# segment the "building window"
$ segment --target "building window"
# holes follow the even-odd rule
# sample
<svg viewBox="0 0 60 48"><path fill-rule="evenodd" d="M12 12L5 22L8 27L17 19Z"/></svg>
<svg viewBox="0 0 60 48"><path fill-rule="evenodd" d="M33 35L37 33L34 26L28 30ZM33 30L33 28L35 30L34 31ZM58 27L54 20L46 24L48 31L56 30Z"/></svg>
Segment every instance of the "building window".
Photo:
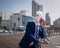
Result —
<svg viewBox="0 0 60 48"><path fill-rule="evenodd" d="M20 17L18 17L18 22L20 19Z"/></svg>
<svg viewBox="0 0 60 48"><path fill-rule="evenodd" d="M16 22L13 23L14 27L16 27Z"/></svg>

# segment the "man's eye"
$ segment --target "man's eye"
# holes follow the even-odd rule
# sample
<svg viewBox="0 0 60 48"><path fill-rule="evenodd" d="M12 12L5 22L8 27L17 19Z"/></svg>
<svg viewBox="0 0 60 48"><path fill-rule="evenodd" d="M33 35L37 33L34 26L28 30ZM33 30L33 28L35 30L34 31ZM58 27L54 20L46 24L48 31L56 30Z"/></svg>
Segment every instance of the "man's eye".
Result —
<svg viewBox="0 0 60 48"><path fill-rule="evenodd" d="M38 16L37 14L36 16Z"/></svg>

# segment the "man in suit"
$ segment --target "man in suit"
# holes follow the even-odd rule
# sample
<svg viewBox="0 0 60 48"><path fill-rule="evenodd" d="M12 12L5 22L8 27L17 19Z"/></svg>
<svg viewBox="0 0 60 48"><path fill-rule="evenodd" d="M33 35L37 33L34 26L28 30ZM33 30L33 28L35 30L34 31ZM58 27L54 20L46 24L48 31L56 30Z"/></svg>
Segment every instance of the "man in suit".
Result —
<svg viewBox="0 0 60 48"><path fill-rule="evenodd" d="M46 43L47 44L48 43L47 40L44 30L43 26L41 25L39 21L41 19L39 18L41 17L38 16L34 17L34 22L28 22L26 27L26 31L24 36L20 42L19 44L20 48L39 48L40 47L41 48L39 44L40 43Z"/></svg>

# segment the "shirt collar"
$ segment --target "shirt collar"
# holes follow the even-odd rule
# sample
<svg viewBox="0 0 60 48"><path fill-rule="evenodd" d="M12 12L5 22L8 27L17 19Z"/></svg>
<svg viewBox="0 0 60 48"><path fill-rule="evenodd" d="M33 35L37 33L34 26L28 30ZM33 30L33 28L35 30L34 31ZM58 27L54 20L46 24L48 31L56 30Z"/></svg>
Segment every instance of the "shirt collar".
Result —
<svg viewBox="0 0 60 48"><path fill-rule="evenodd" d="M39 23L34 23L39 26L41 24Z"/></svg>

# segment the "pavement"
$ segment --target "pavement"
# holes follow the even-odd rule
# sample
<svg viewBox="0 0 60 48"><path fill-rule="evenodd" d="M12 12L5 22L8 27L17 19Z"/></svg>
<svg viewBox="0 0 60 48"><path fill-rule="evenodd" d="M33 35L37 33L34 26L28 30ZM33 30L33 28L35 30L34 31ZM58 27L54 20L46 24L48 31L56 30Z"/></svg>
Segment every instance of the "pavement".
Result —
<svg viewBox="0 0 60 48"><path fill-rule="evenodd" d="M0 48L18 48L18 45L20 41L24 35L24 33L18 33L16 34L12 34L0 35ZM41 48L58 48L55 46L59 45L60 47L60 36L54 36L47 38L51 41L50 42L49 44L41 44Z"/></svg>
<svg viewBox="0 0 60 48"><path fill-rule="evenodd" d="M56 36L49 37L47 38L51 41L50 42L49 44L42 44L42 48L60 48L60 35Z"/></svg>

